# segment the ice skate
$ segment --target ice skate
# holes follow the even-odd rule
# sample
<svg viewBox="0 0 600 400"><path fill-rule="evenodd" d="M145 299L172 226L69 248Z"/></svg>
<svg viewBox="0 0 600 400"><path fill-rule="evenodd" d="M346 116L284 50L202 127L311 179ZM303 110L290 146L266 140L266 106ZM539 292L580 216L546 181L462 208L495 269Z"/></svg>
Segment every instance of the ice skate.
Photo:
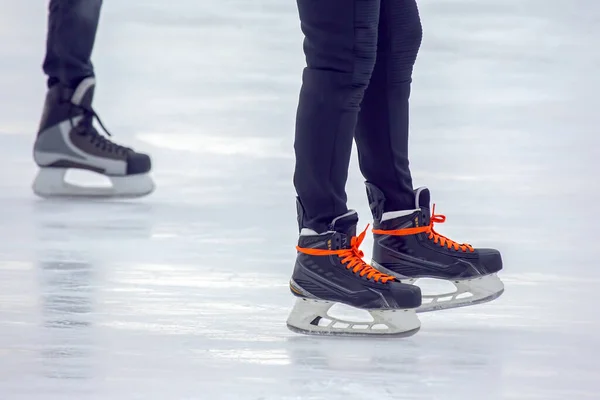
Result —
<svg viewBox="0 0 600 400"><path fill-rule="evenodd" d="M151 167L151 160L148 155L136 152L132 149L114 143L99 133L93 126L94 118L98 119L100 126L104 128L91 106L95 87L95 78L85 78L74 91L59 84L49 89L41 122L33 153L34 159L40 170L33 183L33 192L42 197L54 197L131 198L149 195L154 189L154 184L149 174ZM109 177L112 187L88 187L71 184L65 181L65 175L69 169L81 169L91 171Z"/></svg>
<svg viewBox="0 0 600 400"><path fill-rule="evenodd" d="M302 228L297 248L298 253L294 271L290 284L291 293L297 297L296 303L287 320L288 327L293 331L306 334L364 336L369 335L394 336L410 336L419 330L420 322L414 310L421 304L421 293L418 287L397 282L394 278L376 270L364 262L359 247L366 233L366 229L359 237L355 236L358 219L356 212L350 212L333 220L330 226L330 231L319 234L306 228ZM369 321L336 317L330 314L330 308L339 303L368 312L370 316ZM303 214L302 207L299 202L299 213Z"/></svg>
<svg viewBox="0 0 600 400"><path fill-rule="evenodd" d="M486 302L496 299L504 292L504 286L497 274L503 267L500 252L494 249L476 249L468 244L460 244L441 235L433 229L434 223L444 223L445 216L435 214L435 205L430 216L430 192L426 187L415 190L415 209L389 212L383 212L385 199L383 193L374 185L367 183L367 192L374 219L374 244L372 265L380 271L393 276L403 283L414 284L421 278L431 278L444 280L452 283L455 287L455 291L430 295L424 293L422 303L416 312L423 312L467 306Z"/></svg>

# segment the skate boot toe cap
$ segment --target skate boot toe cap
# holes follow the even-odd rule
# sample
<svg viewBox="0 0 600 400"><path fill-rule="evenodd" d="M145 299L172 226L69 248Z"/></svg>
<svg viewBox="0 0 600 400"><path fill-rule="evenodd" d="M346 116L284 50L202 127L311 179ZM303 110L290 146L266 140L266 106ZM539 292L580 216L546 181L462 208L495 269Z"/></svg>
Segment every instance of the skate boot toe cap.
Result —
<svg viewBox="0 0 600 400"><path fill-rule="evenodd" d="M503 265L501 255L499 251L495 249L489 249L485 248L483 249L477 249L480 258L480 262L484 269L485 269L484 273L488 274L495 273L502 270Z"/></svg>
<svg viewBox="0 0 600 400"><path fill-rule="evenodd" d="M401 308L416 308L422 305L422 295L421 290L418 286L397 282L392 282L391 293L398 306Z"/></svg>
<svg viewBox="0 0 600 400"><path fill-rule="evenodd" d="M151 159L147 154L133 152L128 155L127 160L127 175L140 174L146 173L150 171L152 166Z"/></svg>

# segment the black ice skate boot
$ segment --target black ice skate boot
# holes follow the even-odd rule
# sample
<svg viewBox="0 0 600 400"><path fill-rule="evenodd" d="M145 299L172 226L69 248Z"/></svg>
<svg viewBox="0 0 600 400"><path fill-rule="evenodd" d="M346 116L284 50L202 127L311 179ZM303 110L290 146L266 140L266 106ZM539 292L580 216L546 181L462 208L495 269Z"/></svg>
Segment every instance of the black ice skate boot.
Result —
<svg viewBox="0 0 600 400"><path fill-rule="evenodd" d="M363 254L359 247L367 231L356 237L357 212L353 211L334 219L330 225L330 231L318 233L302 227L303 213L302 206L298 200L299 221L301 230L297 248L298 254L290 285L291 293L297 297L296 303L288 318L287 324L290 329L296 332L311 334L338 335L380 335L409 336L417 332L421 326L414 310L421 304L421 293L418 287L397 282L393 277L379 272L363 261ZM356 322L339 319L328 314L329 309L337 302L368 311L373 319L369 322Z"/></svg>
<svg viewBox="0 0 600 400"><path fill-rule="evenodd" d="M393 276L402 282L413 284L420 278L433 278L452 282L457 290L453 292L434 295L423 294L423 303L416 312L422 312L473 305L490 301L499 297L505 288L496 273L502 269L502 260L499 251L492 249L476 249L468 244L459 244L435 232L433 228L434 223L444 223L445 216L435 214L435 206L430 216L430 191L426 188L415 189L415 209L384 212L385 198L381 190L367 182L367 193L374 220L374 243L372 265L382 272Z"/></svg>
<svg viewBox="0 0 600 400"><path fill-rule="evenodd" d="M91 77L83 80L74 90L59 84L55 85L48 90L43 114L34 148L34 159L40 169L32 187L36 194L43 197L63 196L104 197L141 197L154 191L154 184L149 175L151 168L151 161L148 155L136 152L130 148L118 145L101 135L93 126L94 118L98 119L99 125L103 127L92 107L95 84L95 79ZM83 169L106 175L113 185L107 188L82 187L67 183L64 178L68 169Z"/></svg>

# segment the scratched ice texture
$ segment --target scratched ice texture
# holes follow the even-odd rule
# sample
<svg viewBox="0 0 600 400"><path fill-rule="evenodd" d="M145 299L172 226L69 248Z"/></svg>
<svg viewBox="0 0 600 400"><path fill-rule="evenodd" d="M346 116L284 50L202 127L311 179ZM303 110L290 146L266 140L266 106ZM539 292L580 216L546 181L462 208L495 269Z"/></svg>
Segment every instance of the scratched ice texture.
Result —
<svg viewBox="0 0 600 400"><path fill-rule="evenodd" d="M36 170L30 154L46 88L41 72L46 26L46 2L0 0L0 400L110 399L205 400L380 399L495 399L526 400L600 399L600 333L597 205L600 201L600 74L600 3L596 0L461 0L421 1L420 8L426 33L414 77L411 130L411 164L416 186L429 185L438 210L449 218L438 230L457 240L503 250L506 293L488 305L422 315L423 328L417 336L401 340L316 338L296 335L286 329L285 320L293 301L287 287L295 254L296 226L292 180L294 118L303 60L295 2L280 0L182 0L178 1L136 0L105 2L94 56L98 79L96 109L115 140L152 153L158 192L141 201L44 201L33 196L30 186ZM348 184L349 203L362 215L361 227L370 222L362 179L354 159ZM372 241L363 244L368 257Z"/></svg>

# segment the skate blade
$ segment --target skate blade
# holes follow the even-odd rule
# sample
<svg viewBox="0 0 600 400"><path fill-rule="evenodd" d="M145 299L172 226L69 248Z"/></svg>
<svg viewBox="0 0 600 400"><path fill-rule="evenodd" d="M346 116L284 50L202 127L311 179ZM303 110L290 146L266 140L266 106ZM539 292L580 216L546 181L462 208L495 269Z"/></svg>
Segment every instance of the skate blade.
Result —
<svg viewBox="0 0 600 400"><path fill-rule="evenodd" d="M111 182L112 186L108 187L92 187L80 186L69 183L65 181L65 176L68 170L61 168L42 168L38 173L32 185L33 192L40 197L45 198L83 198L100 199L119 198L123 199L144 197L148 195L154 191L155 187L153 180L148 174L142 174L119 177L111 176L107 176Z"/></svg>
<svg viewBox="0 0 600 400"><path fill-rule="evenodd" d="M412 336L419 332L420 326L412 330L403 332L395 333L373 333L355 332L333 331L324 331L306 330L293 326L288 323L287 328L291 331L295 333L307 335L317 336L332 337L346 337L369 338L377 337L394 338L404 338Z"/></svg>
<svg viewBox="0 0 600 400"><path fill-rule="evenodd" d="M422 296L422 305L415 311L418 313L465 307L490 302L500 297L504 292L504 285L496 273L470 279L449 281L455 286L456 291L449 293ZM401 281L404 283L414 284L418 279L411 279Z"/></svg>
<svg viewBox="0 0 600 400"><path fill-rule="evenodd" d="M328 314L329 309L337 303L327 301L302 298L298 298L287 320L287 327L293 332L310 335L326 336L381 337L407 337L416 334L419 330L421 325L414 309L382 310L367 310L371 316L373 320L369 322L360 322L347 320L334 317Z"/></svg>

